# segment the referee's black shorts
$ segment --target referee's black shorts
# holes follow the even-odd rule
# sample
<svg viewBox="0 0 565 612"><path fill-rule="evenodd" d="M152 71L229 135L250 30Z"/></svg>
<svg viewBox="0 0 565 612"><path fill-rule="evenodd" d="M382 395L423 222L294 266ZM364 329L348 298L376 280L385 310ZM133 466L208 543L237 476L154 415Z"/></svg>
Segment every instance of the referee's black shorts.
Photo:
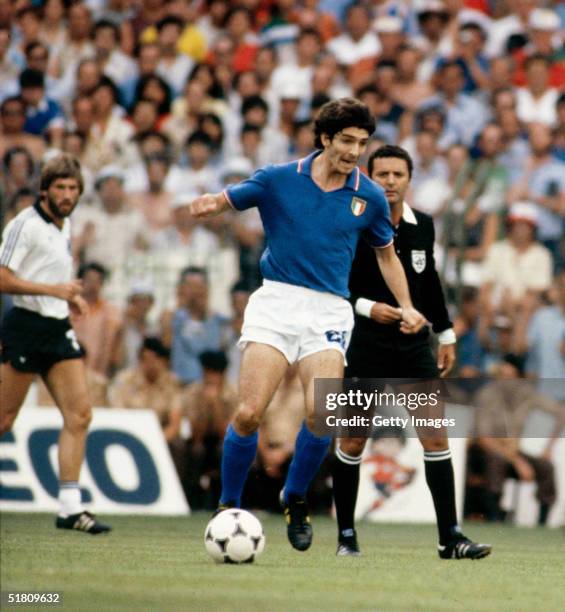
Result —
<svg viewBox="0 0 565 612"><path fill-rule="evenodd" d="M345 377L391 379L395 378L424 379L428 380L438 378L440 374L437 364L430 346L428 334L408 335L384 337L361 331L355 329L347 355L348 365L345 372Z"/></svg>
<svg viewBox="0 0 565 612"><path fill-rule="evenodd" d="M64 360L80 358L84 356L84 352L78 343L69 319L59 319L43 316L35 312L20 308L14 307L5 315L0 331L1 350L0 361L4 363L9 362L15 370L22 372L44 374L56 363Z"/></svg>
<svg viewBox="0 0 565 612"><path fill-rule="evenodd" d="M384 392L390 386L395 393L436 393L444 386L438 381L440 373L429 342L429 336L427 332L415 335L377 334L370 328L361 324L354 330L347 354L348 364L345 371L345 391ZM398 427L373 427L369 425L365 427L348 427L340 436L345 437L353 437L398 436ZM418 405L409 408L410 414L425 418L444 418L444 403ZM395 414L396 407L384 402L375 406L372 412L361 411L358 407L347 407L343 416L349 417L361 414L368 416L379 414L386 417ZM443 430L435 429L427 435L443 435ZM443 390L442 398L446 395Z"/></svg>

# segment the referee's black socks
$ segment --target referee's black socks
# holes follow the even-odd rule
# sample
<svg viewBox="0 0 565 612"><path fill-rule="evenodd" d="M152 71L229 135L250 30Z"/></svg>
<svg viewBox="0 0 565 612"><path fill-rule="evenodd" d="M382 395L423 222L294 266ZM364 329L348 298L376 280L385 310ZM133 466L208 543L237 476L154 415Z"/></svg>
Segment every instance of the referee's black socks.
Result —
<svg viewBox="0 0 565 612"><path fill-rule="evenodd" d="M426 480L432 496L436 514L440 545L444 546L460 531L457 522L455 495L454 475L450 449L440 451L424 451L425 472Z"/></svg>
<svg viewBox="0 0 565 612"><path fill-rule="evenodd" d="M426 480L432 496L436 514L440 545L447 545L459 531L456 510L454 476L450 449L440 451L425 451L424 456ZM354 515L359 483L361 456L357 457L344 453L336 442L334 467L333 468L333 491L339 532L340 536L350 536L354 527Z"/></svg>
<svg viewBox="0 0 565 612"><path fill-rule="evenodd" d="M333 480L333 493L335 502L338 527L340 537L348 537L353 535L354 523L354 515L359 485L360 466L362 458L361 456L355 457L345 453L340 449L338 441L336 442L335 451L336 460L334 462L333 472L332 476Z"/></svg>

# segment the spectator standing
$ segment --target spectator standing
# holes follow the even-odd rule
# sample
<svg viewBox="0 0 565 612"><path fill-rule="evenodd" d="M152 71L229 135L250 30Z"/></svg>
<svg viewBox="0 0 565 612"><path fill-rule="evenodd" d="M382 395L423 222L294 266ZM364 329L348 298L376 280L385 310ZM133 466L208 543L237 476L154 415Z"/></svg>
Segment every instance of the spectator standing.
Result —
<svg viewBox="0 0 565 612"><path fill-rule="evenodd" d="M440 68L436 79L438 93L422 103L421 109L438 106L442 109L446 117L446 129L449 135L449 144L462 143L467 146L471 145L480 132L486 121L487 117L486 110L481 103L463 92L464 82L464 75L461 66L455 61L451 60L444 63Z"/></svg>
<svg viewBox="0 0 565 612"><path fill-rule="evenodd" d="M157 331L156 326L149 321L148 316L155 302L153 285L145 279L137 279L133 281L127 296L127 302L123 317L122 333L120 335L120 361L123 368L133 368L137 366L139 361L139 352L146 337L155 336Z"/></svg>
<svg viewBox="0 0 565 612"><path fill-rule="evenodd" d="M136 67L135 62L120 49L120 29L116 23L108 19L100 19L95 23L92 35L95 52L95 57L101 71L118 86L124 84L134 71Z"/></svg>
<svg viewBox="0 0 565 612"><path fill-rule="evenodd" d="M330 40L327 44L327 49L336 59L339 64L347 66L353 66L363 60L374 60L379 55L381 48L378 38L375 33L371 30L371 24L370 15L365 5L359 4L352 4L347 8L344 32L340 35Z"/></svg>
<svg viewBox="0 0 565 612"><path fill-rule="evenodd" d="M102 297L102 289L107 276L107 270L102 266L93 261L82 266L79 270L78 277L82 282L83 297L89 306L87 314L79 318L71 316L71 321L75 330L78 340L86 349L86 363L89 368L108 378L112 375L118 365L119 341L121 333L122 321L118 308Z"/></svg>
<svg viewBox="0 0 565 612"><path fill-rule="evenodd" d="M136 250L145 250L149 244L147 231L142 214L128 206L123 186L124 172L116 166L107 166L100 171L96 178L95 187L101 202L101 207L93 206L83 207L77 211L77 218L74 230L73 248L80 261L96 261L105 267L110 275L109 291L113 293L121 282L118 271L122 268L129 256Z"/></svg>
<svg viewBox="0 0 565 612"><path fill-rule="evenodd" d="M526 85L517 91L517 111L519 119L525 123L539 122L554 127L557 121L556 106L559 94L558 90L550 85L549 79L550 75L548 59L540 54L528 57L525 64Z"/></svg>
<svg viewBox="0 0 565 612"><path fill-rule="evenodd" d="M484 265L484 278L481 290L483 294L482 299L484 308L492 312L493 308L503 312L513 319L519 308L524 307L524 299L530 292L537 294L550 288L552 277L552 262L550 252L536 240L535 234L538 224L538 213L534 204L527 202L520 202L511 206L507 216L508 234L506 239L495 242L488 250Z"/></svg>
<svg viewBox="0 0 565 612"><path fill-rule="evenodd" d="M538 209L539 224L538 229L538 239L551 251L556 267L562 267L563 259L559 250L559 243L563 233L563 225L565 218L565 164L552 155L552 132L547 125L540 123L531 123L529 131L529 138L531 153L524 164L520 177L510 190L509 196L511 200L524 199L535 203Z"/></svg>
<svg viewBox="0 0 565 612"><path fill-rule="evenodd" d="M91 12L87 5L81 2L72 3L67 12L67 19L68 27L65 40L57 50L53 65L53 75L58 78L63 77L72 66L81 60L94 55L94 46L91 41L92 19Z"/></svg>
<svg viewBox="0 0 565 612"><path fill-rule="evenodd" d="M179 306L173 315L171 323L172 341L171 347L172 369L182 384L188 384L202 379L202 368L199 357L206 351L220 350L225 329L229 323L225 317L209 311L208 302L209 286L206 272L203 268L190 267L181 273L181 277L179 285Z"/></svg>

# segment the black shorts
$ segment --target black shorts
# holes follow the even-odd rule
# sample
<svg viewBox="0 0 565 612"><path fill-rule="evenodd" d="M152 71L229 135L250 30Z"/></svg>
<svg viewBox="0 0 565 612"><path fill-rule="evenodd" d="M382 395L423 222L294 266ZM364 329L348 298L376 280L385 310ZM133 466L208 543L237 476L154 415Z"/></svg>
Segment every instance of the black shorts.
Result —
<svg viewBox="0 0 565 612"><path fill-rule="evenodd" d="M13 368L21 372L44 374L56 363L64 360L80 358L84 357L84 351L78 343L69 319L59 319L43 316L37 313L24 309L15 307L10 310L4 318L0 332L1 350L0 361L10 363Z"/></svg>
<svg viewBox="0 0 565 612"><path fill-rule="evenodd" d="M429 393L438 389L439 370L429 343L429 334L384 337L358 329L354 331L347 355L348 364L345 371L346 383L345 391L384 392L389 384L398 393L409 393L418 392ZM386 437L397 437L400 431L395 426L374 428L370 424L364 427L348 427L342 437L374 437L378 435ZM410 409L409 413L426 418L443 418L443 403L432 409L420 407ZM362 412L357 408L348 408L342 416L349 417L356 415L380 414L386 417L394 415L385 403L374 409L373 413ZM441 431L436 429L432 434Z"/></svg>
<svg viewBox="0 0 565 612"><path fill-rule="evenodd" d="M428 335L406 336L395 336L388 338L379 337L375 335L354 330L352 338L347 355L348 365L345 372L346 377L367 378L388 378L433 379L438 378L440 373L429 343Z"/></svg>

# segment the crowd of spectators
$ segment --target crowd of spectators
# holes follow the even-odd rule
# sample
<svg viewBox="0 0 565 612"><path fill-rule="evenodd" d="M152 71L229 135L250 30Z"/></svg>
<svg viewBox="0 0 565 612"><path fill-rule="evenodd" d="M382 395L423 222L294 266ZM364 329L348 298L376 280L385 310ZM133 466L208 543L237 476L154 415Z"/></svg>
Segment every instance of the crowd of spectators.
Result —
<svg viewBox="0 0 565 612"><path fill-rule="evenodd" d="M165 0L0 0L0 140L2 216L4 223L35 201L40 163L60 151L74 153L82 163L86 189L73 218L73 252L90 310L88 317L75 323L77 336L85 347L95 404L155 408L190 496L204 500L218 478L218 445L231 410L239 360L236 343L247 298L261 282L259 262L264 243L263 227L256 209L203 222L192 220L187 206L196 193L212 192L249 176L259 166L305 156L314 149L311 122L321 104L335 97L354 96L367 103L378 122L366 155L385 142L407 148L415 164L410 204L435 218L437 259L446 288L459 346L458 376L495 375L509 352L526 360L525 371L540 378L565 378L565 59L565 3L548 0ZM293 450L276 431L293 432L297 412L290 409L285 424L266 419L257 470L276 478ZM297 382L290 377L279 392L287 404Z"/></svg>

